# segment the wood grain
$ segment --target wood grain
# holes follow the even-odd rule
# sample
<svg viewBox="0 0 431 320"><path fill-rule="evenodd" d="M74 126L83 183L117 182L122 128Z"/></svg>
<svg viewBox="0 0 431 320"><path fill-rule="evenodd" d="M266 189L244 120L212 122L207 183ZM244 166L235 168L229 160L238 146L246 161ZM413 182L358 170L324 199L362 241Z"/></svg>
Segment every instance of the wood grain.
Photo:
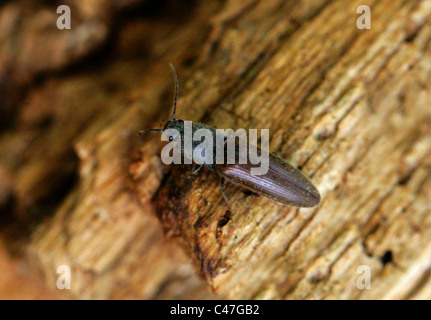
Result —
<svg viewBox="0 0 431 320"><path fill-rule="evenodd" d="M231 1L221 2L204 1L182 9L187 18L181 18L168 5L158 18L137 19L123 25L113 45L114 54L92 69L83 68L74 73L48 75L38 86L30 87L18 110L16 125L0 136L1 160L0 175L9 177L2 186L10 193L16 204L13 214L30 221L32 226L21 243L24 259L44 277L47 289L55 284L57 265L70 265L73 276L71 294L73 298L111 298L164 299L168 298L301 299L430 299L431 237L431 92L431 1L361 1L371 7L372 25L370 30L359 30L356 25L358 3L350 1ZM217 177L204 168L195 178L189 166L164 166L157 153L162 149L158 136L147 136L142 140L137 135L140 129L154 127L169 119L173 86L168 62L176 66L180 84L177 118L202 122L220 128L270 128L270 149L308 175L323 196L317 208L300 209L282 205L265 198L245 196L237 187L227 184L226 192L232 207L232 217L225 217L226 208ZM30 208L55 193L60 183L72 175L74 183L50 206L29 215ZM357 267L367 265L371 271L371 289L359 290ZM42 128L41 109L54 118ZM108 30L117 25L104 16Z"/></svg>

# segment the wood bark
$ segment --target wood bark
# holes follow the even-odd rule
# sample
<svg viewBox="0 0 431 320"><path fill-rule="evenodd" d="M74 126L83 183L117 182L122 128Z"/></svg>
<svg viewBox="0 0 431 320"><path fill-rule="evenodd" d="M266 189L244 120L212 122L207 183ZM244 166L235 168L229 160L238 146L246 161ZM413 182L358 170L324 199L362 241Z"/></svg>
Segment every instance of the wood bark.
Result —
<svg viewBox="0 0 431 320"><path fill-rule="evenodd" d="M72 290L57 295L68 298L115 298L164 299L168 298L301 299L431 299L431 107L431 1L361 1L371 8L371 29L359 30L357 24L357 1L220 1L175 5L169 1L152 15L122 20L119 6L88 8L72 1L80 13L76 26L94 23L96 54L91 46L79 49L72 58L36 66L21 70L25 54L20 50L21 59L4 59L3 66L9 66L7 80L25 96L14 99L13 126L5 128L0 136L2 189L6 195L0 199L6 218L1 231L3 246L17 252L32 272L43 278L46 289L55 291L58 265L70 265L72 272ZM190 166L165 166L158 155L163 145L158 136L137 137L139 129L156 127L170 118L173 83L168 63L176 65L180 87L177 118L202 122L220 128L270 128L270 149L302 170L318 188L323 198L318 208L293 208L266 199L247 196L234 186L227 184L226 192L232 207L232 216L226 219L226 207L215 175L203 168L197 176L190 176ZM371 289L358 289L361 265L371 268ZM17 240L14 232L23 221L29 226ZM27 35L28 31L17 28L11 34ZM41 28L27 42L48 31ZM8 3L1 10L20 10ZM145 1L135 1L149 11Z"/></svg>

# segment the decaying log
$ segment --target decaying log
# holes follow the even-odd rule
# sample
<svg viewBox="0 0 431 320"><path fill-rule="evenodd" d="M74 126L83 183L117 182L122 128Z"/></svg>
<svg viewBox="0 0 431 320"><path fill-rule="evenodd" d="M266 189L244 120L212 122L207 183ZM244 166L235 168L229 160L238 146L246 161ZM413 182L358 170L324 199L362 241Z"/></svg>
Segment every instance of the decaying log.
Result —
<svg viewBox="0 0 431 320"><path fill-rule="evenodd" d="M313 1L251 0L218 2L204 1L178 11L167 6L167 14L126 23L112 42L113 56L93 68L47 75L39 86L32 86L17 110L16 124L0 136L2 189L13 199L13 214L33 224L21 244L26 262L43 277L47 288L55 288L58 265L70 265L72 272L72 286L67 298L234 298L238 299L431 298L429 271L431 264L431 92L431 1L362 1L371 8L372 29L357 29L357 2L317 0ZM306 209L284 206L263 197L253 198L228 183L226 190L233 214L227 218L218 178L206 169L191 177L189 166L165 166L158 155L162 145L158 136L137 137L139 129L156 127L170 117L173 85L168 63L175 64L181 85L177 117L223 128L270 128L270 149L302 170L318 188L323 198L319 207ZM360 265L371 269L371 289L360 290L357 285ZM63 186L54 202L44 201ZM116 24L103 16L107 30ZM5 245L12 242L7 231L3 231Z"/></svg>

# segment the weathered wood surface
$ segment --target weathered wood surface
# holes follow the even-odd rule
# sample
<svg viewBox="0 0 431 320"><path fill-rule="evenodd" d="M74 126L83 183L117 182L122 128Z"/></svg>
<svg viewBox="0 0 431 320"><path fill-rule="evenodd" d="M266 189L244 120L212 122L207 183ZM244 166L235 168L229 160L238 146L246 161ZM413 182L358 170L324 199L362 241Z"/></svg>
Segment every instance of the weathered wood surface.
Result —
<svg viewBox="0 0 431 320"><path fill-rule="evenodd" d="M71 2L80 13L77 25L86 24L90 16L105 31L96 38L106 46L91 60L91 46L74 50L79 57L30 67L25 75L19 72L22 59L1 61L0 66L9 66L8 77L16 89L26 92L25 98L12 100L17 109L12 116L15 125L5 129L0 137L2 189L1 207L6 217L2 230L4 247L18 249L29 268L42 277L48 290L55 288L57 266L65 264L72 268L72 289L60 297L85 298L269 298L283 299L384 298L431 298L429 271L431 264L431 92L431 1L362 1L371 7L372 30L357 30L357 3L344 1L251 1L201 2L189 7L168 2L155 15L121 20L121 9L115 6L89 8L79 2ZM313 209L299 209L281 205L264 198L247 197L237 188L228 184L226 191L232 206L232 218L222 227L219 223L226 209L217 178L204 169L194 178L187 166L169 167L162 164L156 152L162 147L157 136L137 137L139 129L157 126L169 118L173 84L167 62L175 64L180 80L179 118L207 123L222 128L270 128L270 149L292 163L310 177L322 194L322 204ZM359 290L356 286L358 266L371 267L371 290ZM31 225L17 241L15 231L21 220ZM18 9L19 3L0 7L1 12ZM17 27L9 32L28 34ZM40 28L36 39L48 31ZM43 75L35 86L34 78Z"/></svg>

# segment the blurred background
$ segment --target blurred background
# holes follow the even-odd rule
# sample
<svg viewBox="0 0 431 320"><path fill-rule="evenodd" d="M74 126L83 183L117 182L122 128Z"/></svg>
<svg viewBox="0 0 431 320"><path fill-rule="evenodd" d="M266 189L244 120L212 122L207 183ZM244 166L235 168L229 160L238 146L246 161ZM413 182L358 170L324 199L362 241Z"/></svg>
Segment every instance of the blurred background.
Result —
<svg viewBox="0 0 431 320"><path fill-rule="evenodd" d="M210 299L217 298L254 299L431 298L431 193L431 96L429 90L431 75L431 1L326 1L282 1L80 0L46 1L19 0L0 3L0 299ZM223 219L224 205L216 178L205 172L190 181L184 168L172 169L160 163L158 137L138 138L137 133L144 128L157 127L170 116L174 86L168 63L175 65L180 83L179 117L226 128L270 128L272 150L304 171L320 189L323 204L316 209L299 209L281 206L266 199L251 199L233 187L226 189L235 211L230 220ZM372 289L358 289L358 266L368 266L372 276ZM359 4L371 7L371 29L358 29ZM59 265L71 267L71 289L58 289ZM70 7L71 29L58 29L59 5Z"/></svg>
<svg viewBox="0 0 431 320"><path fill-rule="evenodd" d="M197 5L194 1L157 1L135 0L103 1L4 1L0 7L0 121L1 129L0 202L1 212L0 217L1 253L0 298L69 298L68 293L57 290L54 281L47 289L44 285L44 275L29 263L28 246L31 237L43 221L56 213L67 198L79 184L79 160L76 145L83 136L99 131L114 121L129 107L132 101L139 101L140 109L145 109L144 104L158 99L165 104L166 112L169 112L172 84L168 63L177 61L180 53L182 62L186 64L194 59L192 49L188 57L183 53L191 41L183 42L185 36L188 41L195 36L196 45L206 31L190 26L190 20L197 16L200 23L219 7L219 3ZM68 5L71 13L71 29L58 30L57 21L63 12L56 13L59 5ZM186 26L186 34L177 31L180 26ZM156 68L163 69L157 77L153 73ZM145 97L142 89L145 85L148 89ZM161 104L155 103L154 110Z"/></svg>

